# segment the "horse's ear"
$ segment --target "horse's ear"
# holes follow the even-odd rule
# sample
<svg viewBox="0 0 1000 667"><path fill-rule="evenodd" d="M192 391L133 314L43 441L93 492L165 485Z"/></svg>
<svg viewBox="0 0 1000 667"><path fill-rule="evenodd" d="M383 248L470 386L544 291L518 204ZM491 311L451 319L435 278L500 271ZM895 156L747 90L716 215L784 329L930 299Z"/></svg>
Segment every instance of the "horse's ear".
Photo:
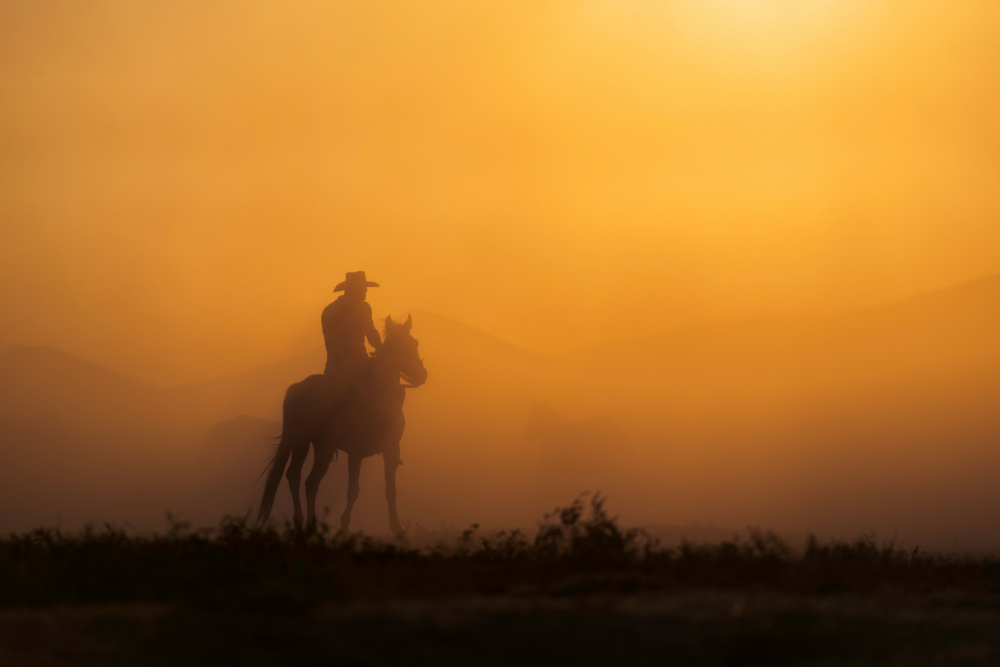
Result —
<svg viewBox="0 0 1000 667"><path fill-rule="evenodd" d="M403 325L404 329L407 333L409 333L412 327L412 315L408 315L407 319L404 323Z"/></svg>
<svg viewBox="0 0 1000 667"><path fill-rule="evenodd" d="M385 317L385 325L386 329L388 329L396 325L396 324L392 319L391 315Z"/></svg>

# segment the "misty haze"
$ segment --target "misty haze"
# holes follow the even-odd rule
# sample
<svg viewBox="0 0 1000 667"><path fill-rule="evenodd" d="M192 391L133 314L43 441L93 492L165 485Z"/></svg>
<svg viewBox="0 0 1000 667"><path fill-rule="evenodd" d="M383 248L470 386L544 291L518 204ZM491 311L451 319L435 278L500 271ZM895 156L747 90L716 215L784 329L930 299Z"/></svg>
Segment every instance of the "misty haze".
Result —
<svg viewBox="0 0 1000 667"><path fill-rule="evenodd" d="M26 664L264 664L341 659L347 664L507 664L511 662L677 664L994 664L1000 654L1000 75L1000 5L992 0L738 0L346 1L0 0L0 660Z"/></svg>
<svg viewBox="0 0 1000 667"><path fill-rule="evenodd" d="M760 319L707 325L567 352L532 353L446 317L415 310L412 317L433 381L408 397L405 465L400 472L402 518L413 526L531 526L542 508L554 507L584 490L599 490L614 499L616 511L632 525L699 524L737 530L760 524L786 532L846 536L868 532L926 545L997 546L1000 496L993 481L1000 472L996 399L1000 385L1000 276L828 318ZM42 524L72 527L99 518L143 528L162 527L165 509L197 523L211 524L224 512L243 514L256 505L262 472L281 428L281 398L288 385L322 369L324 354L317 324L312 331L290 332L287 359L240 374L176 387L153 387L52 347L14 346L0 354L3 430L7 451L0 519L8 531ZM364 467L356 525L377 532L385 530L380 466ZM318 500L336 514L343 506L344 465L336 465ZM290 505L282 489L275 511L287 515Z"/></svg>

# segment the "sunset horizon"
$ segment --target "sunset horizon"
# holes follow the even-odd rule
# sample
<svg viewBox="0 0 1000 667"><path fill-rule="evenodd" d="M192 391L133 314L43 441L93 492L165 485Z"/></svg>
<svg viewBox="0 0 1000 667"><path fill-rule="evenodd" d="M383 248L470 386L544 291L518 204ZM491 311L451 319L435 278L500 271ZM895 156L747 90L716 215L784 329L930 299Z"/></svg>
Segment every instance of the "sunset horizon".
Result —
<svg viewBox="0 0 1000 667"><path fill-rule="evenodd" d="M291 0L0 0L0 617L0 654L27 664L274 664L323 656L350 664L531 664L990 664L1000 655L1000 485L1000 4L994 0L503 0Z"/></svg>

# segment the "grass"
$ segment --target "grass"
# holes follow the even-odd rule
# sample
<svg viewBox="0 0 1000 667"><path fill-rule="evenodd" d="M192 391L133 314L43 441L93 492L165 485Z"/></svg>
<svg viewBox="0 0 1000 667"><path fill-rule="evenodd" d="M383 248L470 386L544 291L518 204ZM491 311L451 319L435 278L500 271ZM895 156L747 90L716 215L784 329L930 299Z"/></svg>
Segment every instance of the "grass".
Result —
<svg viewBox="0 0 1000 667"><path fill-rule="evenodd" d="M24 637L56 632L65 641L37 657L40 665L92 660L102 663L220 664L238 655L240 663L259 664L293 656L337 655L361 663L405 658L413 663L464 664L467 650L482 652L479 662L500 664L527 656L599 665L612 654L642 664L645 656L674 657L686 664L776 663L815 664L992 664L1000 659L1000 558L985 555L939 554L861 539L850 542L821 542L813 537L797 548L764 530L722 543L665 548L639 530L621 528L596 494L546 515L533 536L517 530L484 535L473 525L454 543L419 549L356 535L336 537L325 524L308 533L287 525L255 530L244 517L227 517L213 530L197 530L177 521L163 534L133 534L108 525L71 533L45 529L0 537L0 653L31 663Z"/></svg>
<svg viewBox="0 0 1000 667"><path fill-rule="evenodd" d="M213 530L193 530L188 524L174 522L165 534L135 534L107 525L69 534L47 528L0 538L0 605L150 601L214 602L283 589L300 592L304 606L330 600L491 595L530 590L542 594L567 594L567 586L583 586L577 592L604 592L614 585L634 590L718 587L725 588L764 587L771 590L806 593L901 591L919 592L938 587L1000 594L1000 557L944 554L875 543L865 536L853 542L822 542L812 537L798 550L771 532L751 530L747 538L704 545L686 543L665 549L638 529L623 529L606 511L603 498L596 495L546 515L533 538L518 530L480 536L477 526L468 528L457 543L418 549L355 534L339 538L324 524L307 533L289 525L254 529L245 517L227 517Z"/></svg>

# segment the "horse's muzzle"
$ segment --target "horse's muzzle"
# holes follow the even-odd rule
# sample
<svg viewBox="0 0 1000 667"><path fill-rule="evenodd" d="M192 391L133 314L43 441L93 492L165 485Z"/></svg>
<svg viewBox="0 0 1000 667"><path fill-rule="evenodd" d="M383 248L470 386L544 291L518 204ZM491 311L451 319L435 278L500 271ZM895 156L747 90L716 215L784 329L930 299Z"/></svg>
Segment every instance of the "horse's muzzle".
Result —
<svg viewBox="0 0 1000 667"><path fill-rule="evenodd" d="M408 383L408 388L415 388L424 384L427 379L427 371L422 365L418 371L411 373L401 373L402 379Z"/></svg>

